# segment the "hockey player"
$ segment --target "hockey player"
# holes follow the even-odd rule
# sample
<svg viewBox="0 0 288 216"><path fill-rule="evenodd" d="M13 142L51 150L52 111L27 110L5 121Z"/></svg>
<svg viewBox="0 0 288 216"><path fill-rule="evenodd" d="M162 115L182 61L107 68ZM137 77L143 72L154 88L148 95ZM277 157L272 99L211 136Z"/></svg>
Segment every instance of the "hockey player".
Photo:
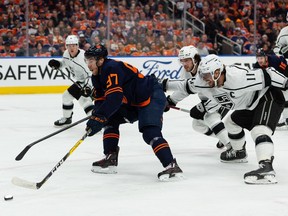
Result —
<svg viewBox="0 0 288 216"><path fill-rule="evenodd" d="M79 48L78 36L73 35L69 35L66 39L66 49L64 53L61 62L55 59L51 59L48 64L52 68L58 70L67 67L76 81L63 93L62 97L62 101L63 117L53 123L56 126L60 126L67 125L72 123L72 119L74 103L73 102L75 98L79 103L84 110L87 115L90 115L93 109L93 104L92 100L90 96L92 91L90 82L91 73L87 66L85 62L84 55L85 51Z"/></svg>
<svg viewBox="0 0 288 216"><path fill-rule="evenodd" d="M120 124L127 123L132 123L138 120L138 124L139 130L142 134L144 141L151 146L155 154L165 168L166 169L158 174L159 180L164 181L174 177L182 177L182 172L171 152L168 142L163 138L162 131L162 117L165 104L165 95L155 76L144 76L133 66L121 61L117 61L107 58L108 53L106 48L102 45L97 45L90 48L85 52L85 56L88 67L92 72L92 82L95 89L95 107L92 113L92 117L88 121L86 131L91 131L88 136L92 136L98 132L104 127L103 138L103 143L105 158L101 160L97 161L92 164L92 172L101 173L117 173L119 147L118 146L120 132L119 129Z"/></svg>
<svg viewBox="0 0 288 216"><path fill-rule="evenodd" d="M201 102L195 106L190 110L190 115L193 119L192 127L195 131L199 132L208 136L216 136L220 141L215 145L219 148L222 148L229 143L228 135L223 123L215 124L209 120L209 118L204 119L205 110L203 108L203 104L207 99L199 91L199 93L194 89L190 89L189 86L193 85L201 58L197 50L194 46L190 45L191 46L185 46L180 49L178 57L180 62L183 66L183 70L181 75L184 80L170 81L166 79L162 82L164 91L169 90L174 92L167 96L167 105L165 111L170 110L169 106L177 106L175 105L191 94L198 94ZM219 119L223 118L227 114L228 110L224 108L220 108L214 115L219 117Z"/></svg>
<svg viewBox="0 0 288 216"><path fill-rule="evenodd" d="M271 55L267 55L262 48L260 49L258 49L256 53L257 62L252 66L255 68L260 68L264 69L268 67L272 67L276 69L279 72L283 74L287 77L288 77L288 69L287 62L283 56ZM283 91L284 96L286 101L285 100L285 105L284 109L282 113L282 117L277 125L278 128L282 128L287 125L288 125L288 91Z"/></svg>
<svg viewBox="0 0 288 216"><path fill-rule="evenodd" d="M284 26L286 27L282 28L278 36L276 41L274 50L273 50L276 55L282 55L286 58L288 58L288 26ZM286 16L286 20L288 23L288 10Z"/></svg>
<svg viewBox="0 0 288 216"><path fill-rule="evenodd" d="M274 146L271 138L281 114L285 101L281 89L287 89L287 78L273 68L251 70L234 65L228 66L224 65L217 55L209 55L202 59L199 68L199 75L195 80L195 87L200 88L202 93L209 99L204 106L208 113L213 112L222 106L235 111L225 119L225 125L228 131L231 144L232 147L221 153L220 157L222 162L247 162L247 154L245 148L246 142L244 129L249 130L255 143L256 154L259 165L259 169L249 172L244 175L244 181L249 184L272 184L277 182L272 164L274 157Z"/></svg>

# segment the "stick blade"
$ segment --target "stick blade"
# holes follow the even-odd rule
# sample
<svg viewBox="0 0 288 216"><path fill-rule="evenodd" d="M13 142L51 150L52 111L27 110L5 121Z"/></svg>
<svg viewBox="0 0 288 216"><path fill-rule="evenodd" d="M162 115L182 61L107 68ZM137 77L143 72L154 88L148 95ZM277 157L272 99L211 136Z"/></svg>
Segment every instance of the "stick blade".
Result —
<svg viewBox="0 0 288 216"><path fill-rule="evenodd" d="M38 189L37 184L38 183L34 183L23 179L17 177L13 177L11 182L15 185L18 186L31 189L36 189L34 190Z"/></svg>
<svg viewBox="0 0 288 216"><path fill-rule="evenodd" d="M29 144L28 146L27 146L16 156L15 160L18 161L22 159L27 152L31 147Z"/></svg>

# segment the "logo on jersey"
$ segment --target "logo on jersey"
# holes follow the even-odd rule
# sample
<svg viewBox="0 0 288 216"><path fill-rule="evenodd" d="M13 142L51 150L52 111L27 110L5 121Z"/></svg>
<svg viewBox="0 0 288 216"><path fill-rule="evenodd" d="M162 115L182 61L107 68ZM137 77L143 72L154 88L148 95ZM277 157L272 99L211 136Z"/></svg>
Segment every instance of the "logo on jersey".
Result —
<svg viewBox="0 0 288 216"><path fill-rule="evenodd" d="M222 93L224 94L215 95L214 98L216 101L224 107L226 107L228 109L232 109L235 105L231 99L230 98L229 94L227 93Z"/></svg>

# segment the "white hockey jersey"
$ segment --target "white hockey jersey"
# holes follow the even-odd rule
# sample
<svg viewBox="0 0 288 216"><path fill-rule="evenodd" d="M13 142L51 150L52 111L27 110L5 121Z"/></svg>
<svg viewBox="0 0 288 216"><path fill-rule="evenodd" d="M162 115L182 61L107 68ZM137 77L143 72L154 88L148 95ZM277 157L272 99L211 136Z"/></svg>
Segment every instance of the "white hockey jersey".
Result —
<svg viewBox="0 0 288 216"><path fill-rule="evenodd" d="M61 63L61 65L60 69L63 69L65 66L70 71L72 75L75 80L80 82L84 84L85 82L85 85L88 81L89 78L89 81L92 74L92 73L89 69L85 61L85 59L84 55L85 51L81 49L79 49L79 53L74 57L71 57L68 51L69 50L65 50Z"/></svg>
<svg viewBox="0 0 288 216"><path fill-rule="evenodd" d="M208 101L204 103L205 109L209 112L213 112L217 110L222 106L232 110L241 110L245 109L249 110L253 110L257 105L262 96L266 93L270 85L276 87L284 89L287 82L287 78L282 74L278 72L273 68L267 68L267 75L271 77L271 82L265 78L263 70L261 69L250 70L247 68L240 67L235 65L225 66L226 72L226 78L223 86L219 87L210 88L206 82L198 75L195 80L194 83L190 88L193 91L200 91L204 96L208 98Z"/></svg>
<svg viewBox="0 0 288 216"><path fill-rule="evenodd" d="M275 42L275 47L273 51L274 51L276 55L284 55L287 59L288 55L288 26L282 28L278 36L277 37L276 44Z"/></svg>
<svg viewBox="0 0 288 216"><path fill-rule="evenodd" d="M170 89L167 85L167 90L173 90L173 92L170 96L170 99L176 104L184 99L188 96L189 96L189 93L186 91L184 90L183 92L182 88L176 88L170 87ZM192 75L192 74L188 72L187 73L183 67L182 69L180 77L182 79L180 80L182 84L183 81L183 85L185 83L187 79L195 79ZM175 82L176 86L179 82L179 80L175 81ZM174 81L170 81L167 83L173 83Z"/></svg>

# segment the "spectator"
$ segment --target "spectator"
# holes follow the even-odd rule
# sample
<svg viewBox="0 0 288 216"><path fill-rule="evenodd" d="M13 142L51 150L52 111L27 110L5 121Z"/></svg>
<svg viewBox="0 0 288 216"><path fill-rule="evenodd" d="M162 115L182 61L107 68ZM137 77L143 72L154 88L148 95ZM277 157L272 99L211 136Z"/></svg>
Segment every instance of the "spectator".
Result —
<svg viewBox="0 0 288 216"><path fill-rule="evenodd" d="M49 34L47 37L48 40L47 41L43 46L43 49L46 51L53 51L53 48L57 50L59 49L59 44L58 44L54 41L54 37L53 34Z"/></svg>
<svg viewBox="0 0 288 216"><path fill-rule="evenodd" d="M36 49L34 53L33 54L34 57L50 57L51 55L51 53L50 52L46 52L43 48L43 44L42 46L41 42L37 42L36 47Z"/></svg>
<svg viewBox="0 0 288 216"><path fill-rule="evenodd" d="M199 55L204 56L209 55L209 51L207 47L205 47L204 43L201 41L199 41L197 45L197 50L199 54Z"/></svg>
<svg viewBox="0 0 288 216"><path fill-rule="evenodd" d="M21 43L20 47L15 50L16 56L19 57L26 56L28 44L26 40L23 40L22 45Z"/></svg>
<svg viewBox="0 0 288 216"><path fill-rule="evenodd" d="M5 42L4 43L4 48L5 49L1 50L0 56L3 57L15 57L16 55L16 53L12 50L11 49L11 45L9 41Z"/></svg>

